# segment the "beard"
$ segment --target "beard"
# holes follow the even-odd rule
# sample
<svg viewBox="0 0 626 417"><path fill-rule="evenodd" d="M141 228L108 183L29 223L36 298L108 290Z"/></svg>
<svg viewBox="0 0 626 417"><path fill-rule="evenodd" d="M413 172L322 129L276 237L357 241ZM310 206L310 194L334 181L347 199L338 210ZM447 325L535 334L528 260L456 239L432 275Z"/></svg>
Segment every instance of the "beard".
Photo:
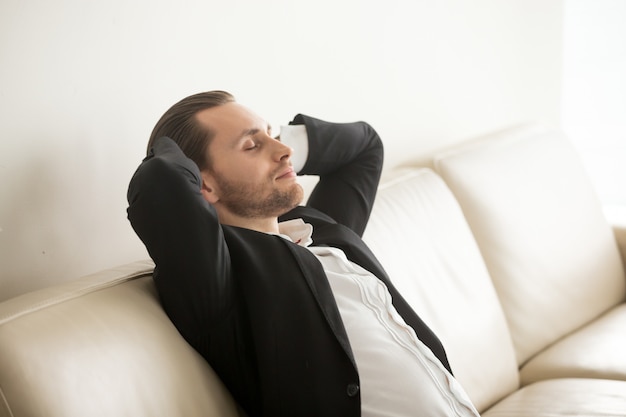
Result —
<svg viewBox="0 0 626 417"><path fill-rule="evenodd" d="M269 195L260 198L259 187L255 185L231 182L223 178L216 177L216 181L220 189L221 193L220 202L232 213L240 217L247 218L258 218L277 217L296 207L302 201L304 193L300 184L294 182L289 188L282 190L274 188Z"/></svg>

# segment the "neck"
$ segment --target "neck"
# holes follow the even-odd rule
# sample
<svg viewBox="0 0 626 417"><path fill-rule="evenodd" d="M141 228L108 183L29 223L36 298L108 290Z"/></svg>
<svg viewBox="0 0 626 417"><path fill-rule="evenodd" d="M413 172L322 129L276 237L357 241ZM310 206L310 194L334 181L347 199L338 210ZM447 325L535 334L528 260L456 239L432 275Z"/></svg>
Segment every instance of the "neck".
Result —
<svg viewBox="0 0 626 417"><path fill-rule="evenodd" d="M248 218L237 216L227 212L218 212L218 218L220 223L226 225L249 229L261 232L277 234L279 232L278 225L278 217L256 218Z"/></svg>

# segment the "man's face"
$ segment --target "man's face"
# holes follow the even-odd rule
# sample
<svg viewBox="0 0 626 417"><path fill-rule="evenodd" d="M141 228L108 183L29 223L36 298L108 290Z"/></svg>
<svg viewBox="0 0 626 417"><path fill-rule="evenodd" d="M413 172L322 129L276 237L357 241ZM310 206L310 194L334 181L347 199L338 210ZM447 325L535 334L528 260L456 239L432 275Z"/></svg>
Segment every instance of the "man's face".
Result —
<svg viewBox="0 0 626 417"><path fill-rule="evenodd" d="M267 122L239 103L229 103L199 112L197 116L199 122L211 128L215 135L209 146L207 151L210 156L210 167L202 172L204 182L203 193L206 199L215 206L220 217L253 219L277 217L298 205L303 197L303 189L296 181L296 175L291 166L291 157L292 149L271 136L271 129Z"/></svg>

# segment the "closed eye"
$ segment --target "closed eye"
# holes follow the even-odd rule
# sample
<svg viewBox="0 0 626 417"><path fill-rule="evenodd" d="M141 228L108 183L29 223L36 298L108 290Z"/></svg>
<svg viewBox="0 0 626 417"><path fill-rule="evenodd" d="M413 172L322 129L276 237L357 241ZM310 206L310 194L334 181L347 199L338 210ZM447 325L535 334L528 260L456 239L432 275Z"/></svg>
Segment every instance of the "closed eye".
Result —
<svg viewBox="0 0 626 417"><path fill-rule="evenodd" d="M258 142L250 140L251 141L247 141L244 147L244 150L247 151L258 149L260 146Z"/></svg>

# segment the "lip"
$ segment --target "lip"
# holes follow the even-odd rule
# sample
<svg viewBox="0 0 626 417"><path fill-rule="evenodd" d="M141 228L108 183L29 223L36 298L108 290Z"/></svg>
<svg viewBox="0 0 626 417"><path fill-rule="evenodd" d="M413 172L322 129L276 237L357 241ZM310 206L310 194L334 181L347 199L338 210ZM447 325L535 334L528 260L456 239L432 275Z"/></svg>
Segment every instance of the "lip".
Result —
<svg viewBox="0 0 626 417"><path fill-rule="evenodd" d="M276 178L276 180L286 179L291 178L295 178L296 176L296 174L293 168L291 166L286 169L280 172L280 173Z"/></svg>

